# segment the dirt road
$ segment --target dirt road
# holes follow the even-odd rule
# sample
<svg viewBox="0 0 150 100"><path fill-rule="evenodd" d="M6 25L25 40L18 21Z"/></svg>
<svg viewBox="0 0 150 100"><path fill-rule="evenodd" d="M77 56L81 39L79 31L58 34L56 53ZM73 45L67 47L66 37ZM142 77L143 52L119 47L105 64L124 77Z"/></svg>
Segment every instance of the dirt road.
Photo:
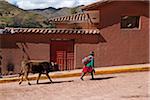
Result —
<svg viewBox="0 0 150 100"><path fill-rule="evenodd" d="M95 80L90 80L91 76L85 76L84 79L86 80L82 81L78 78L80 77L70 78L53 79L54 83L52 84L49 83L49 80L40 80L40 84L36 85L36 81L31 81L32 86L27 85L27 82L23 82L22 85L18 85L18 82L0 84L0 100L150 100L150 88L148 89L150 86L150 77L149 72L136 72L134 73L127 73L117 74L103 75L99 75L95 76Z"/></svg>

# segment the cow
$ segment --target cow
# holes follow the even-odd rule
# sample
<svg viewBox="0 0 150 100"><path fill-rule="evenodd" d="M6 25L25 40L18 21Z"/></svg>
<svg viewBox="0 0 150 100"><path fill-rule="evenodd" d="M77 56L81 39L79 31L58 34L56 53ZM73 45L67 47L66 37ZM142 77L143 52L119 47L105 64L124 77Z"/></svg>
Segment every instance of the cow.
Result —
<svg viewBox="0 0 150 100"><path fill-rule="evenodd" d="M37 80L37 84L38 84L41 74L46 74L46 75L52 84L52 82L53 82L50 77L48 73L52 71L52 64L50 62L44 61L35 61L23 60L21 63L21 73L20 71L19 77L21 77L19 82L19 86L22 82L23 80L24 75L25 76L25 80L27 80L28 81L28 85L31 85L29 81L28 75L29 75L30 72L34 74L35 73L39 73Z"/></svg>

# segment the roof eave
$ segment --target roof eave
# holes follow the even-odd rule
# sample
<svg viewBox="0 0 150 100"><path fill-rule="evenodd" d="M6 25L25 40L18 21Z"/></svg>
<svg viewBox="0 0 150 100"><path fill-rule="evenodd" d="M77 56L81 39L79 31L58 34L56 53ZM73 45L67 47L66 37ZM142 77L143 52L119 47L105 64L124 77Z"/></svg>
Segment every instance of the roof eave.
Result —
<svg viewBox="0 0 150 100"><path fill-rule="evenodd" d="M86 10L93 9L93 6L95 8L96 7L103 4L113 1L114 0L102 0L104 1L99 1L85 6L81 7L82 10Z"/></svg>
<svg viewBox="0 0 150 100"><path fill-rule="evenodd" d="M97 2L81 7L81 9L86 11L86 10L93 10L95 7L101 6L117 0L102 0L102 1L97 1ZM148 3L149 5L150 1L149 0L137 0L138 2ZM134 1L134 0L120 0L120 1ZM135 0L136 1L136 0Z"/></svg>

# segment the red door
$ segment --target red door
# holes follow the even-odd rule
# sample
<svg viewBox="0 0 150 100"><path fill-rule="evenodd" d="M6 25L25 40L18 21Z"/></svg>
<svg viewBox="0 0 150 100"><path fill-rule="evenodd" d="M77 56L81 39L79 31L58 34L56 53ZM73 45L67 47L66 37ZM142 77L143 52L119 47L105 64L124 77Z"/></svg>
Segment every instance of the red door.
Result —
<svg viewBox="0 0 150 100"><path fill-rule="evenodd" d="M67 70L73 70L74 68L74 53L67 53Z"/></svg>
<svg viewBox="0 0 150 100"><path fill-rule="evenodd" d="M50 46L51 50L50 48L50 58L52 62L56 62L59 66L59 70L70 70L74 69L74 42L72 41L51 41Z"/></svg>
<svg viewBox="0 0 150 100"><path fill-rule="evenodd" d="M59 66L59 70L65 70L67 67L66 63L67 65L66 55L66 51L56 51L56 62L57 62Z"/></svg>

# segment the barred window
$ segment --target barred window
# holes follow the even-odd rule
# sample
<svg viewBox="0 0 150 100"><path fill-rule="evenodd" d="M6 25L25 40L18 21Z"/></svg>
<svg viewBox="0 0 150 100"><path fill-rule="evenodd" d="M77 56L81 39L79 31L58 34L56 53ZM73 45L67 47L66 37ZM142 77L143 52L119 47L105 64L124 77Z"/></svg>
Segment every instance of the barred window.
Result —
<svg viewBox="0 0 150 100"><path fill-rule="evenodd" d="M121 16L121 29L128 29L139 28L139 22L140 16Z"/></svg>

